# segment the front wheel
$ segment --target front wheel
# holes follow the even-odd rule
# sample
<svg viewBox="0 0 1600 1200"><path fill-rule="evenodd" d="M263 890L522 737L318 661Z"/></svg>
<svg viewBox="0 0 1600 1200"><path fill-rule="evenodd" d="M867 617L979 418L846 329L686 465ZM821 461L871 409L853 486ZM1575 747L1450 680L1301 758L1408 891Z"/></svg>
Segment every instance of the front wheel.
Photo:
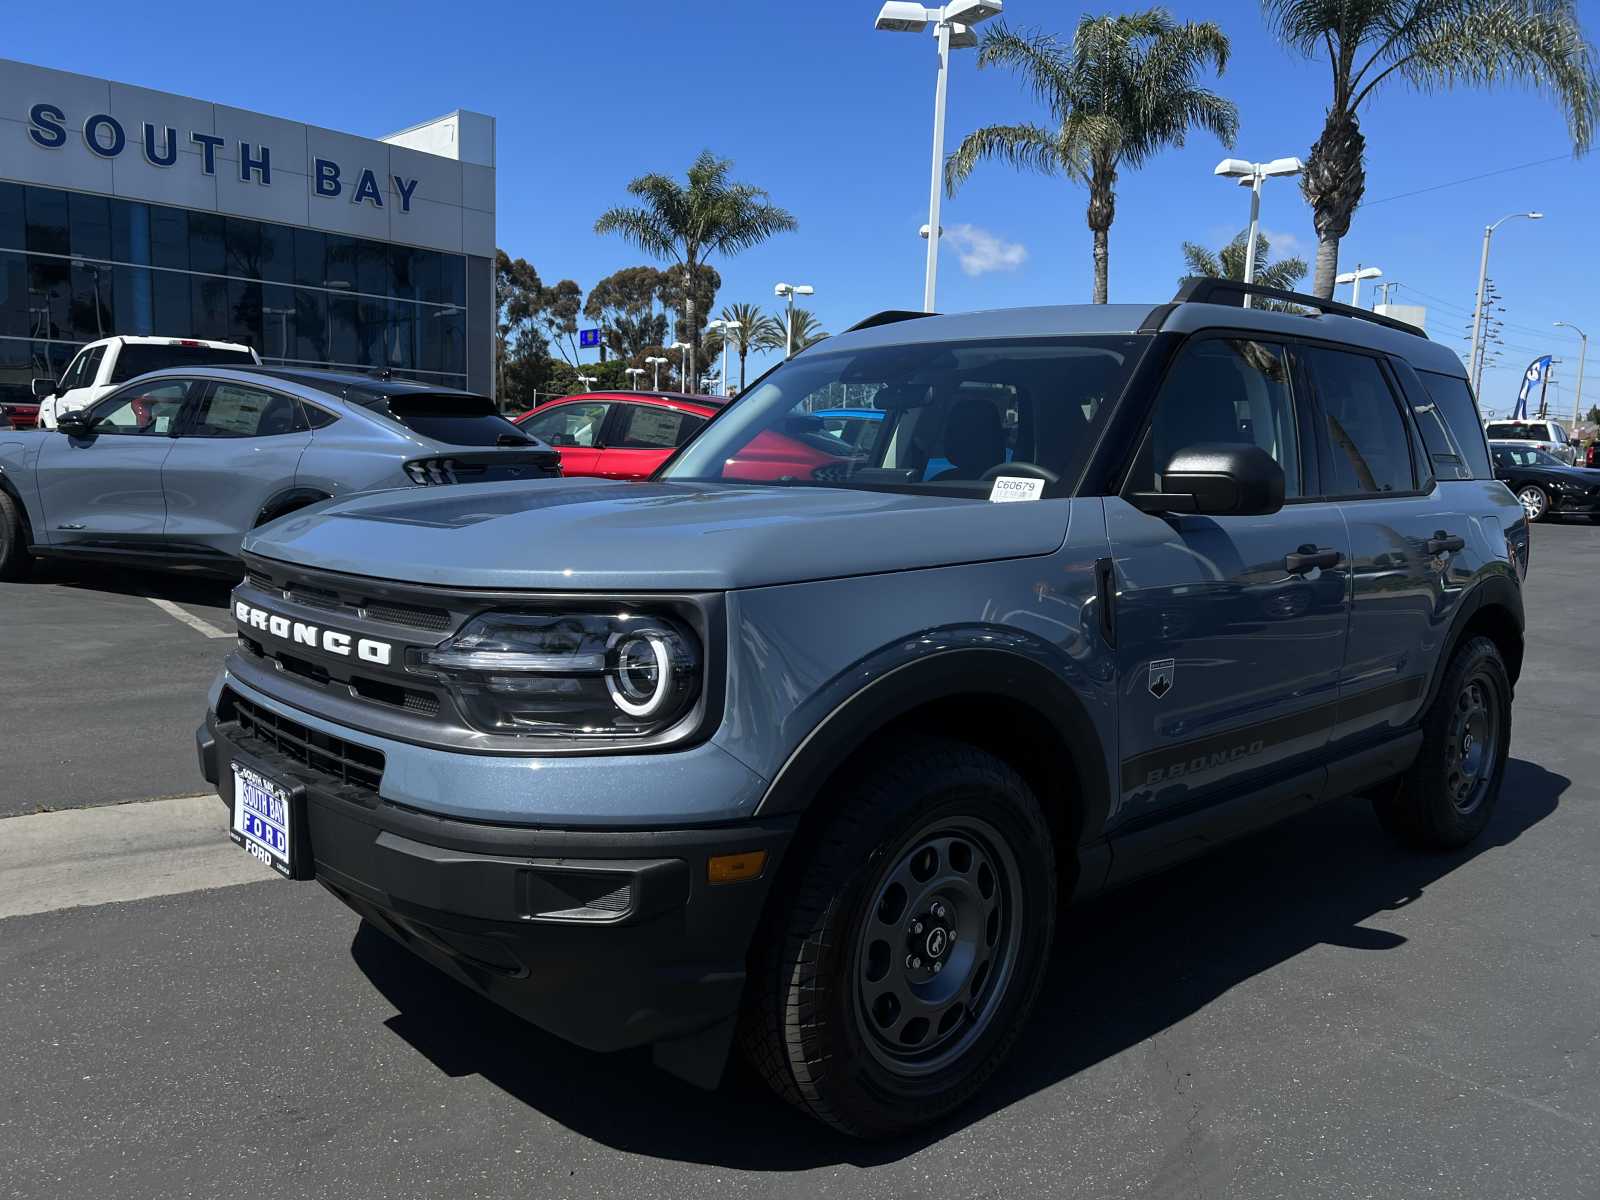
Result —
<svg viewBox="0 0 1600 1200"><path fill-rule="evenodd" d="M1541 521L1549 512L1549 498L1543 489L1536 485L1529 484L1518 491L1518 498L1529 521Z"/></svg>
<svg viewBox="0 0 1600 1200"><path fill-rule="evenodd" d="M1496 643L1485 637L1474 638L1455 650L1438 693L1423 719L1423 743L1416 762L1389 792L1373 800L1381 825L1404 844L1420 849L1451 850L1468 844L1486 828L1497 802L1509 749L1512 687Z"/></svg>
<svg viewBox="0 0 1600 1200"><path fill-rule="evenodd" d="M0 491L0 580L13 581L25 579L31 573L33 558L28 549L26 527L23 521L20 507L14 499L4 491Z"/></svg>
<svg viewBox="0 0 1600 1200"><path fill-rule="evenodd" d="M983 1086L1009 1052L1037 996L1054 930L1056 891L1053 841L1037 800L1022 777L1001 759L961 743L928 741L910 748L851 788L758 941L742 1037L745 1053L774 1089L792 1103L851 1136L883 1138L934 1120L963 1104Z"/></svg>

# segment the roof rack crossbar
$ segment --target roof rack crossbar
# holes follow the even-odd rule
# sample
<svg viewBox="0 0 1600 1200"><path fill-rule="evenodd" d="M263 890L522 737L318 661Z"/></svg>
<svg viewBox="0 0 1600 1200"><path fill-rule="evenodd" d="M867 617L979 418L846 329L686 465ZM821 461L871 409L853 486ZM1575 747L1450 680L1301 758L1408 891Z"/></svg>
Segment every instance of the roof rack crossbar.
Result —
<svg viewBox="0 0 1600 1200"><path fill-rule="evenodd" d="M1183 279L1174 298L1174 303L1188 302L1220 304L1242 307L1245 295L1256 296L1312 309L1321 314L1338 315L1366 321L1427 340L1427 333L1416 326L1385 315L1326 299L1243 281L1196 276Z"/></svg>

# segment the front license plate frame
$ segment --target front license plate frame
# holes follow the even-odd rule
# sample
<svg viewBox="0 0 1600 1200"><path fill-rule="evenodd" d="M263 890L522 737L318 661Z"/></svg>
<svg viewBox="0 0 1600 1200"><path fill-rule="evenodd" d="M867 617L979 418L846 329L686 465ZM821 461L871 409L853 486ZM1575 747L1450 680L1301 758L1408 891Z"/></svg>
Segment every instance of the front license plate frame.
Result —
<svg viewBox="0 0 1600 1200"><path fill-rule="evenodd" d="M286 783L258 765L235 757L230 762L232 782L229 834L234 843L287 879L300 880L314 878L314 873L306 827L305 789L302 785Z"/></svg>

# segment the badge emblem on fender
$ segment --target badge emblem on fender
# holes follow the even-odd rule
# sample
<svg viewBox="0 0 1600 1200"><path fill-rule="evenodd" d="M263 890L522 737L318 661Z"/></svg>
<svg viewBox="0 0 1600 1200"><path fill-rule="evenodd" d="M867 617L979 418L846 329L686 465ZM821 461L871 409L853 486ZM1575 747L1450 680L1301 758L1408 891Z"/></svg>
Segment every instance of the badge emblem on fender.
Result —
<svg viewBox="0 0 1600 1200"><path fill-rule="evenodd" d="M1159 700L1164 697L1173 687L1175 678L1175 659L1168 658L1160 660L1154 660L1149 663L1148 691Z"/></svg>

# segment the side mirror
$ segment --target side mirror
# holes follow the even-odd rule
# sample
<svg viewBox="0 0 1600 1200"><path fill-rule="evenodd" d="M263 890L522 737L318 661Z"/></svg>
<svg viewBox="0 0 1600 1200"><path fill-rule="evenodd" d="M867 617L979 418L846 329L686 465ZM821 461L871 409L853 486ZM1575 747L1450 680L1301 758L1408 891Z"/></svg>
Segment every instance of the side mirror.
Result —
<svg viewBox="0 0 1600 1200"><path fill-rule="evenodd" d="M94 423L92 418L87 410L74 410L65 413L59 414L57 418L57 427L59 431L70 437L79 438L89 436Z"/></svg>
<svg viewBox="0 0 1600 1200"><path fill-rule="evenodd" d="M31 382L31 393L34 398L40 400L46 399L54 395L57 390L57 384L54 379L44 378L33 378Z"/></svg>
<svg viewBox="0 0 1600 1200"><path fill-rule="evenodd" d="M1135 507L1147 513L1191 513L1205 515L1267 515L1279 511L1283 505L1286 478L1280 465L1258 446L1226 443L1192 445L1175 453L1162 475L1163 490L1158 493L1136 493L1128 498Z"/></svg>

